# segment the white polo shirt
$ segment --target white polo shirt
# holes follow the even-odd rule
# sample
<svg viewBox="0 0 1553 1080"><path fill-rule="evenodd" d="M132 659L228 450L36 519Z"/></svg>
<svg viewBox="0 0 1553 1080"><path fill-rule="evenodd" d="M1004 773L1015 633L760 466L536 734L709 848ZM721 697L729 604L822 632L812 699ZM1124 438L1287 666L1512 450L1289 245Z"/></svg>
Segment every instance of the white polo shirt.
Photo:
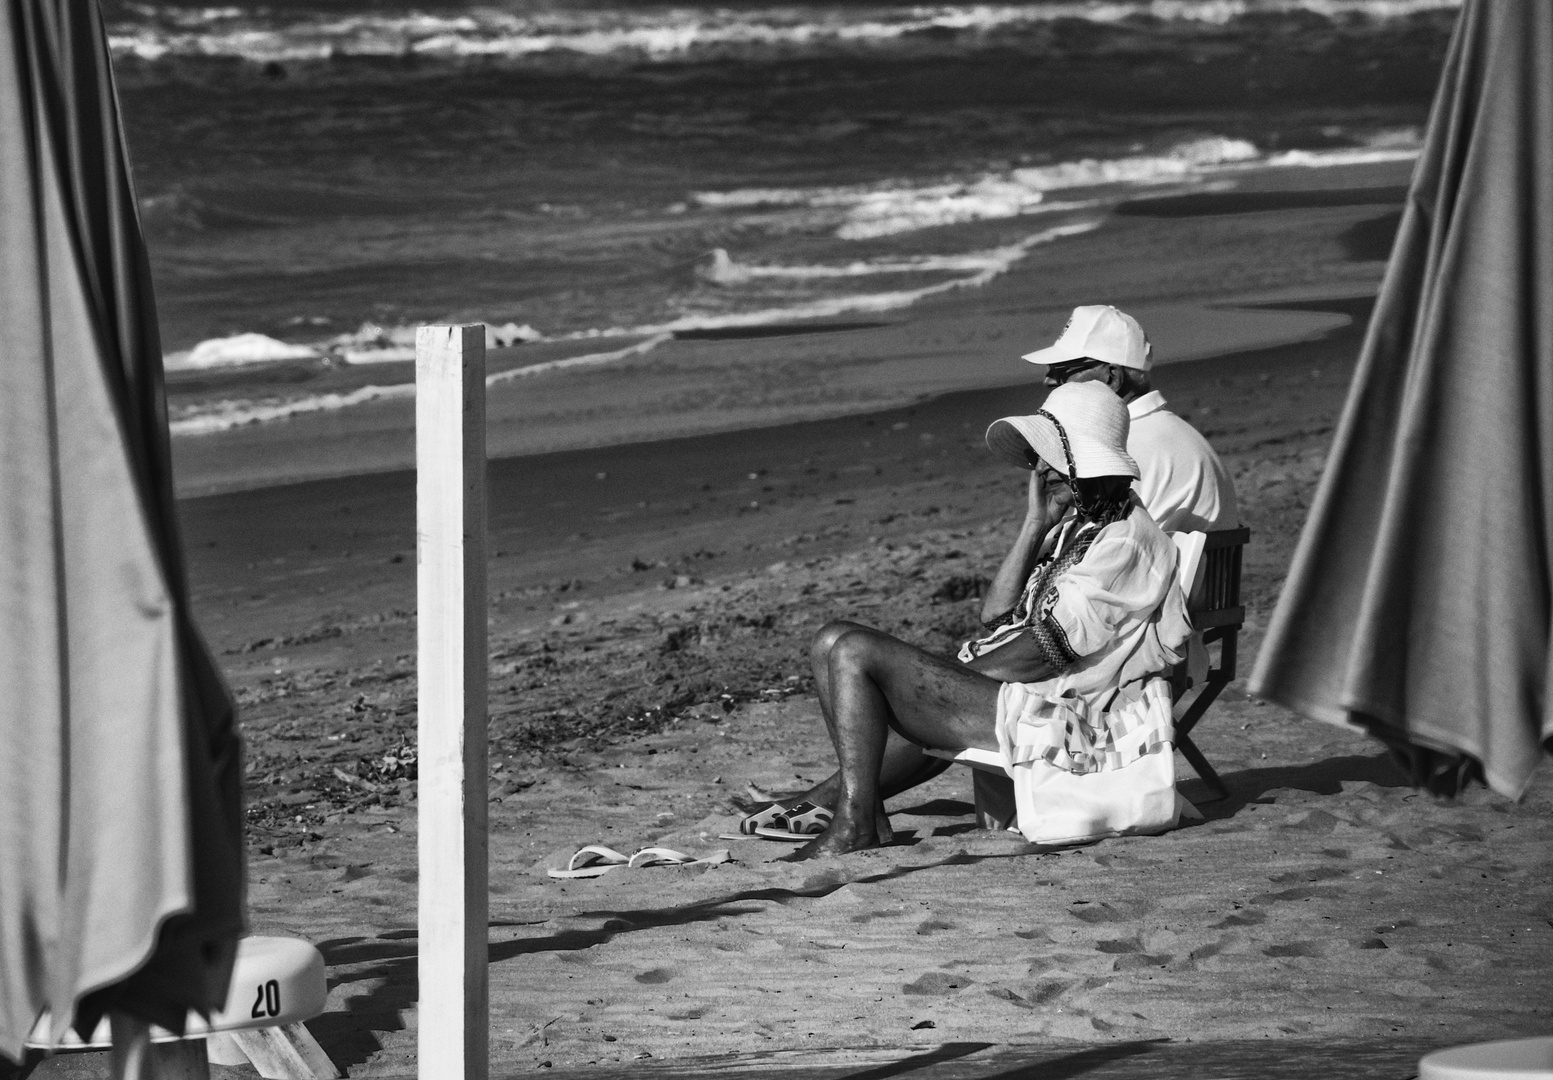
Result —
<svg viewBox="0 0 1553 1080"><path fill-rule="evenodd" d="M1233 485L1220 459L1203 436L1187 422L1165 408L1165 398L1157 390L1148 392L1128 404L1130 423L1126 449L1139 466L1141 477L1132 485L1145 509L1165 533L1214 531L1235 528L1239 523L1237 502Z"/></svg>

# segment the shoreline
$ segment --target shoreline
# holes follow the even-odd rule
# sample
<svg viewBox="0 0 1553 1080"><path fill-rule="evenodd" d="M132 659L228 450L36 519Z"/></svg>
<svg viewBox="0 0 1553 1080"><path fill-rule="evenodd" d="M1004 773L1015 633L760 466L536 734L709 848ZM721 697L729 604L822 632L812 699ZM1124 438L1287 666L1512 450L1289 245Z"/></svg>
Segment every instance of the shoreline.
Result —
<svg viewBox="0 0 1553 1080"><path fill-rule="evenodd" d="M618 360L516 377L521 368L601 351L591 339L494 349L488 354L487 451L491 460L869 413L919 403L940 394L1008 385L1033 372L1018 356L1055 337L1075 304L1111 302L1139 317L1154 343L1159 366L1312 338L1337 327L1339 320L1297 300L1373 295L1382 274L1409 163L1389 162L1307 170L1289 167L1246 175L1237 191L1127 202L1095 229L1044 244L986 284L926 299L870 323L845 320L793 325L784 332L688 334L666 339L629 339ZM378 399L173 440L175 488L184 497L409 468L413 465L413 361L334 368L283 364L266 371L181 372L169 380L170 411L176 416L253 398L251 404L378 394Z"/></svg>
<svg viewBox="0 0 1553 1080"><path fill-rule="evenodd" d="M693 338L664 343L642 360L588 373L553 372L534 377L554 381L487 388L487 442L490 461L761 429L818 420L865 416L924 403L944 394L1015 385L1023 367L1032 381L1037 372L1019 362L1018 353L1059 332L1067 311L1042 311L1025 316L911 318L868 330L811 330L743 339L737 360L718 355L733 351L726 338ZM174 457L180 499L414 468L413 393L339 412L174 439ZM1251 301L1140 305L1133 310L1153 328L1160 367L1312 340L1340 328L1347 319L1316 310L1274 310ZM859 370L814 370L814 380L826 382L822 394L795 378L793 390L756 401L708 406L684 399L690 383L699 381L705 393L733 395L730 377L762 378L757 366L790 367L795 353L828 348L850 352L840 363ZM886 358L887 352L927 330L935 339L978 337L984 342L980 356ZM1374 294L1368 289L1338 292L1331 300ZM888 363L890 386L882 387L877 368ZM608 419L573 424L579 413ZM516 371L505 355L492 367ZM1004 341L1028 341L1030 345L993 346ZM737 373L714 370L735 366Z"/></svg>

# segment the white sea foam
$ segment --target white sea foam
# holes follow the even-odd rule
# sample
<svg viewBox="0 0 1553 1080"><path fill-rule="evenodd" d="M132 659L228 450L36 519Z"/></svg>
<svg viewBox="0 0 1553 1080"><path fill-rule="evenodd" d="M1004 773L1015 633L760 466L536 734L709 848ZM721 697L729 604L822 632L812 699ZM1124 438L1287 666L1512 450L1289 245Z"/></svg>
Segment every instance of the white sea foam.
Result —
<svg viewBox="0 0 1553 1080"><path fill-rule="evenodd" d="M1053 227L1032 235L1017 243L986 251L962 256L964 268L975 270L968 275L915 288L891 290L883 292L825 297L773 309L720 313L689 312L678 319L651 327L635 329L635 333L671 333L698 330L757 326L826 318L852 313L879 313L908 307L928 297L957 290L981 287L1005 272L1034 248L1061 238L1091 231L1102 223L1098 219ZM879 264L890 268L871 272L901 272L906 261L881 260ZM821 268L801 267L795 276L828 276ZM780 270L768 267L751 269L773 271L779 276Z"/></svg>
<svg viewBox="0 0 1553 1080"><path fill-rule="evenodd" d="M1389 129L1360 138L1362 145L1318 150L1294 150L1266 155L1246 140L1214 136L1178 144L1163 153L1074 160L985 174L960 181L886 181L863 185L792 188L756 188L695 192L691 197L696 204L708 210L753 211L770 208L833 212L837 238L855 240L870 239L940 226L1090 208L1125 199L1140 187L1174 184L1214 184L1221 178L1253 167L1282 166L1317 168L1414 159L1421 143L1416 129ZM1063 190L1091 197L1054 201L1048 195ZM708 267L714 278L722 270Z"/></svg>
<svg viewBox="0 0 1553 1080"><path fill-rule="evenodd" d="M476 6L455 14L401 13L297 16L288 10L221 8L189 9L138 3L109 27L112 50L153 60L169 55L241 57L258 62L321 59L339 55L523 56L562 51L594 56L626 54L655 59L676 57L699 47L737 45L802 46L826 41L887 44L907 35L936 30L985 31L1064 18L1111 24L1133 18L1220 24L1255 13L1310 12L1334 19L1357 16L1384 20L1459 6L1461 0L1078 0L1034 6L1000 4L906 5L860 9L799 9L777 6L744 10L687 6L661 10L555 9L527 14Z"/></svg>
<svg viewBox="0 0 1553 1080"><path fill-rule="evenodd" d="M200 406L198 411L173 418L169 425L172 434L182 436L210 434L243 426L286 420L304 414L336 411L373 401L414 396L415 388L413 382L386 386L369 385L346 393L331 393L307 396L295 399L258 401L244 400L214 402Z"/></svg>
<svg viewBox="0 0 1553 1080"><path fill-rule="evenodd" d="M824 297L777 308L723 313L688 312L671 321L653 326L596 330L564 336L555 340L578 340L638 336L642 339L620 348L543 362L488 375L486 381L488 387L563 370L603 365L646 354L682 332L772 325L827 318L849 313L879 313L906 308L930 296L984 286L1013 266L1035 247L1098 228L1099 219L1056 226L1000 248L954 256L885 259L839 266L744 266L743 281L774 277L804 279L931 271L959 271L964 275L920 287L855 295ZM371 385L346 393L329 393L284 400L227 400L199 405L172 420L170 427L175 436L209 435L242 426L275 422L313 413L337 411L375 401L415 396L413 382L384 386ZM373 328L383 339L412 328Z"/></svg>
<svg viewBox="0 0 1553 1080"><path fill-rule="evenodd" d="M203 369L290 360L317 359L321 353L312 346L287 343L259 333L244 333L236 335L202 341L191 350L172 353L164 357L164 366L169 370Z"/></svg>
<svg viewBox="0 0 1553 1080"><path fill-rule="evenodd" d="M1107 159L1084 159L984 174L961 181L914 182L899 180L863 185L798 188L757 188L693 193L692 200L706 209L755 209L765 207L794 207L837 210L841 216L834 233L841 239L870 239L940 226L1086 208L1099 204L1095 199L1048 201L1048 192L1123 185L1135 186L1190 181L1226 167L1259 160L1262 156L1252 143L1238 138L1210 137L1182 143L1162 153Z"/></svg>
<svg viewBox="0 0 1553 1080"><path fill-rule="evenodd" d="M658 332L637 343L620 349L554 360L512 369L487 376L485 384L489 387L523 378L549 373L553 371L606 364L651 351L659 345L673 338L673 334L668 332Z"/></svg>
<svg viewBox="0 0 1553 1080"><path fill-rule="evenodd" d="M1318 168L1334 166L1406 161L1417 159L1420 150L1413 148L1371 148L1370 147L1315 151L1293 150L1271 155L1266 162L1270 166Z"/></svg>
<svg viewBox="0 0 1553 1080"><path fill-rule="evenodd" d="M841 279L890 274L913 274L947 272L979 272L996 260L996 253L973 252L965 254L883 258L857 261L840 265L760 265L737 262L721 247L710 252L696 268L696 277L711 284L723 286L735 286L762 280L804 281L826 279Z"/></svg>

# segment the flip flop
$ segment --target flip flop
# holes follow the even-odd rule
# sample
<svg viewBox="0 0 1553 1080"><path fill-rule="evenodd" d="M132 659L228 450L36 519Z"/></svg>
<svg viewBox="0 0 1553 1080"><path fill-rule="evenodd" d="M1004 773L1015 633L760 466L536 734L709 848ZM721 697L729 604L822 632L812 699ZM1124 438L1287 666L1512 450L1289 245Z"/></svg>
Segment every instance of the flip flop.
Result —
<svg viewBox="0 0 1553 1080"><path fill-rule="evenodd" d="M772 826L776 819L783 817L789 812L787 808L776 802L771 802L742 819L739 824L740 833L750 836L757 835L760 829Z"/></svg>
<svg viewBox="0 0 1553 1080"><path fill-rule="evenodd" d="M665 847L649 847L636 852L629 860L629 867L638 868L660 865L687 866L706 866L722 864L731 860L731 853L726 849L717 849L707 856L700 858Z"/></svg>
<svg viewBox="0 0 1553 1080"><path fill-rule="evenodd" d="M573 854L565 870L551 868L546 871L550 877L563 879L597 877L620 867L630 865L631 857L606 846L594 844L585 846Z"/></svg>
<svg viewBox="0 0 1553 1080"><path fill-rule="evenodd" d="M772 820L771 824L755 830L756 835L769 839L804 842L825 831L833 819L833 812L827 808L805 801L797 804Z"/></svg>

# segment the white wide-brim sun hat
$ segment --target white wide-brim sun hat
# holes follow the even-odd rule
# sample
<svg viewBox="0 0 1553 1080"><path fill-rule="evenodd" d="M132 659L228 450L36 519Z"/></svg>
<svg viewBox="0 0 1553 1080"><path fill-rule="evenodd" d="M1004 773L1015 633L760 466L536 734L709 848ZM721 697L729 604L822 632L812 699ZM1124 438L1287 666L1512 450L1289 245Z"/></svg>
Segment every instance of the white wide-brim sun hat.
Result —
<svg viewBox="0 0 1553 1080"><path fill-rule="evenodd" d="M1139 467L1126 449L1130 420L1126 404L1102 382L1092 381L1060 385L1052 390L1039 410L1033 415L1004 417L990 425L985 436L988 447L1002 458L1025 469L1033 469L1026 452L1031 450L1061 475L1072 478L1111 476L1140 477Z"/></svg>

